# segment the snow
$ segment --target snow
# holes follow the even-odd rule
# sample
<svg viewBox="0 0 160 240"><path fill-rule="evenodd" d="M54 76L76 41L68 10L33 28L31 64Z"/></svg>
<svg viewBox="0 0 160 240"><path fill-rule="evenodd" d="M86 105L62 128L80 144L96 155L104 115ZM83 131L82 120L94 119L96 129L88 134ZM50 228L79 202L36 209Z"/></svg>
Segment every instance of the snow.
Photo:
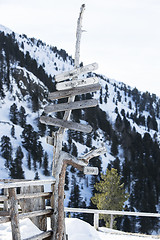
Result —
<svg viewBox="0 0 160 240"><path fill-rule="evenodd" d="M75 218L66 218L66 231L70 240L83 240L81 239L88 240L144 240L153 239L157 237L155 236L149 236L134 234L129 234L115 230L113 230L105 228L100 228L100 231L96 231L94 227L87 223L79 219ZM24 220L20 220L20 230L22 239L31 237L37 234L40 234L41 232L31 221L30 219L22 219ZM11 240L12 238L11 227L10 222L8 223L0 224L0 239L3 240Z"/></svg>

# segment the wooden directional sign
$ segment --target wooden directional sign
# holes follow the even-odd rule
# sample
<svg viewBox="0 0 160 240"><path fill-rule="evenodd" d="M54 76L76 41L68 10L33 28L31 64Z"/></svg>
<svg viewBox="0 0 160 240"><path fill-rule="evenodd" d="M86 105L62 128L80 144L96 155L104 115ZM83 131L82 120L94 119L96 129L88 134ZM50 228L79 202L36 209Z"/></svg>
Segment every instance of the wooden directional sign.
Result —
<svg viewBox="0 0 160 240"><path fill-rule="evenodd" d="M84 171L83 169L84 174L93 175L98 175L98 168L96 167L89 167L88 166L84 167Z"/></svg>
<svg viewBox="0 0 160 240"><path fill-rule="evenodd" d="M68 121L61 119L54 118L50 117L42 116L40 118L40 122L47 125L51 125L65 128L71 129L77 131L88 133L90 133L92 131L92 127L90 125L86 125L74 122Z"/></svg>
<svg viewBox="0 0 160 240"><path fill-rule="evenodd" d="M49 92L48 98L51 100L61 99L63 98L79 95L88 93L96 91L101 89L101 85L98 83L99 84L94 84L86 86L79 87L71 89L58 91L50 93Z"/></svg>
<svg viewBox="0 0 160 240"><path fill-rule="evenodd" d="M93 107L97 106L98 104L98 100L94 99L90 99L88 100L84 100L80 101L63 103L51 105L46 106L44 109L44 111L45 113L58 112L71 110L78 109Z"/></svg>
<svg viewBox="0 0 160 240"><path fill-rule="evenodd" d="M93 63L82 67L77 68L67 72L65 72L55 76L55 81L58 82L64 81L64 80L75 77L81 74L82 74L96 70L98 68L98 64L97 63Z"/></svg>
<svg viewBox="0 0 160 240"><path fill-rule="evenodd" d="M79 79L75 80L69 81L58 83L56 85L56 89L58 90L62 90L71 89L77 87L85 86L98 83L99 81L98 77L92 77L90 78Z"/></svg>

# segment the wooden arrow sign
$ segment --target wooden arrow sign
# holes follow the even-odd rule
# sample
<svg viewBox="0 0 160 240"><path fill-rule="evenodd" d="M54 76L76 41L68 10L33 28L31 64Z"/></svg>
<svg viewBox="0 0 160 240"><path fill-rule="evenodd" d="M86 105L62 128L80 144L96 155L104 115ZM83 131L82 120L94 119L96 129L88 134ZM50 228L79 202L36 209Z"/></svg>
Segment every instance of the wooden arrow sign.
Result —
<svg viewBox="0 0 160 240"><path fill-rule="evenodd" d="M86 166L86 168L85 166L83 170L84 174L93 175L98 175L98 168L96 167L90 167Z"/></svg>
<svg viewBox="0 0 160 240"><path fill-rule="evenodd" d="M71 89L58 91L50 93L49 92L48 98L51 100L61 99L63 98L79 95L88 93L93 92L94 92L101 89L101 85L98 83L99 84L94 84L86 86L79 87Z"/></svg>
<svg viewBox="0 0 160 240"><path fill-rule="evenodd" d="M98 68L98 64L97 63L93 63L85 66L82 66L82 67L71 70L60 74L55 76L55 81L58 82L64 81L64 80L72 78L78 76L78 75L93 71L97 69Z"/></svg>
<svg viewBox="0 0 160 240"><path fill-rule="evenodd" d="M58 112L71 110L78 109L93 107L97 106L98 104L98 100L94 99L90 99L88 100L84 100L80 101L63 103L51 105L46 106L44 109L44 111L45 113Z"/></svg>
<svg viewBox="0 0 160 240"><path fill-rule="evenodd" d="M55 118L43 116L40 117L40 122L47 125L51 125L65 128L71 129L77 131L88 133L90 133L92 131L92 127L90 125L86 125L82 124L69 121L66 121L62 119Z"/></svg>
<svg viewBox="0 0 160 240"><path fill-rule="evenodd" d="M69 81L58 83L56 85L56 89L59 90L64 90L71 89L77 87L85 86L93 84L97 84L99 81L98 77L93 77L89 78L80 79Z"/></svg>

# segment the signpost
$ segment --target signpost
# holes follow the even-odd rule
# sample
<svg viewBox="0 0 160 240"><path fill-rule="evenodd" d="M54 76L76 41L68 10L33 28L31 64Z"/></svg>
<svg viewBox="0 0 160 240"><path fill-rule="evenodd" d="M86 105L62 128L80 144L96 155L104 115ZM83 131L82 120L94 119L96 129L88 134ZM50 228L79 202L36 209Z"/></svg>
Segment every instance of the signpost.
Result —
<svg viewBox="0 0 160 240"><path fill-rule="evenodd" d="M55 76L55 80L56 82L60 82L65 80L68 79L73 78L81 74L88 73L86 72L91 72L97 69L98 69L98 65L97 63L93 63L85 66L79 67L78 67L74 69L67 72L65 72Z"/></svg>
<svg viewBox="0 0 160 240"><path fill-rule="evenodd" d="M67 81L59 83L56 84L56 89L58 90L62 90L71 89L77 87L87 86L93 84L95 84L99 82L99 79L97 77L94 77L90 78L86 78L80 79L69 81Z"/></svg>
<svg viewBox="0 0 160 240"><path fill-rule="evenodd" d="M65 98L74 96L88 93L93 92L94 92L101 89L101 85L99 84L94 84L86 86L85 86L73 88L71 89L63 90L50 93L49 92L48 98L51 100L53 100Z"/></svg>
<svg viewBox="0 0 160 240"><path fill-rule="evenodd" d="M70 102L57 104L51 105L49 105L44 108L44 111L45 113L58 112L70 110L79 109L85 108L94 107L98 105L98 101L95 99L91 99L89 100L85 100L73 102L69 103Z"/></svg>
<svg viewBox="0 0 160 240"><path fill-rule="evenodd" d="M49 144L53 145L53 157L52 174L56 180L54 187L54 196L51 204L52 204L54 211L51 222L53 233L52 240L66 240L65 228L64 213L64 192L65 176L67 165L70 165L84 172L86 174L98 175L98 168L94 167L87 167L90 159L97 156L102 154L107 150L103 147L98 149L94 149L80 157L76 158L73 156L63 151L62 150L62 143L64 134L66 129L70 129L83 132L88 133L92 131L92 127L86 123L86 125L70 121L70 117L72 110L76 109L80 109L97 106L98 101L94 99L90 99L79 101L75 101L75 96L78 95L97 91L101 88L97 77L94 77L78 79L80 75L97 69L98 65L97 63L90 64L79 68L79 62L80 44L82 29L82 18L85 7L84 3L81 7L80 13L77 24L76 42L75 61L75 65L73 70L55 76L56 86L57 91L49 94L49 99L53 100L65 98L68 98L68 102L59 104L52 104L45 107L44 110L46 114L56 112L64 111L63 119L54 118L49 116L40 116L40 122L49 125L58 126L59 130L54 133L54 140L52 137L48 137L47 140ZM69 79L73 80L64 81Z"/></svg>
<svg viewBox="0 0 160 240"><path fill-rule="evenodd" d="M92 127L90 125L86 125L74 122L68 121L62 119L54 118L47 116L41 116L40 119L41 123L43 123L47 125L49 125L65 128L71 129L77 131L88 133L90 133L92 131Z"/></svg>
<svg viewBox="0 0 160 240"><path fill-rule="evenodd" d="M92 175L98 175L98 168L96 167L86 167L88 166L84 167L83 173L85 174Z"/></svg>

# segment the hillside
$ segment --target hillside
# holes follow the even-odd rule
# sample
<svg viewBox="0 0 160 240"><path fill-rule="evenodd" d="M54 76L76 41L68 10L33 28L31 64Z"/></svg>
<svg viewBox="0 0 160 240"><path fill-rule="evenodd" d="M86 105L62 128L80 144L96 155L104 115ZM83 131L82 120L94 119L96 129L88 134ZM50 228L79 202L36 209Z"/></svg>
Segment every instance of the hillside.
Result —
<svg viewBox="0 0 160 240"><path fill-rule="evenodd" d="M126 189L130 194L129 200L126 204L126 210L150 212L159 212L159 206L160 188L159 184L160 174L160 135L159 131L160 123L160 98L155 95L148 92L141 92L125 84L95 73L88 73L86 77L93 75L98 77L103 88L95 93L78 96L75 99L89 99L93 97L99 100L99 106L97 107L84 110L74 110L71 117L74 122L88 122L93 128L92 133L86 134L69 130L66 132L65 139L63 143L63 150L68 152L75 156L79 156L84 153L95 147L100 147L103 142L108 152L101 157L90 160L90 165L98 167L100 173L105 172L107 168L115 167L121 175ZM39 40L15 33L0 25L0 111L1 115L0 124L0 170L1 178L24 178L28 179L39 178L41 179L51 177L51 166L53 154L53 150L52 146L48 145L45 140L47 135L52 136L52 132L58 130L54 127L47 127L39 122L39 117L43 112L43 107L49 103L47 96L49 92L55 91L55 85L54 76L59 73L72 69L74 65L74 59L66 53L64 49L59 50L55 47L46 44ZM76 170L72 167L68 167L66 177L65 193L66 193L65 205L73 207L95 207L90 202L90 198L93 194L94 190L94 183L100 179L100 174L97 176L87 176ZM122 219L118 217L117 224L118 229L134 232L139 232L150 233L158 230L158 219L140 218L127 217ZM79 216L89 222L93 221L87 216ZM63 118L63 113L55 113L56 117Z"/></svg>

